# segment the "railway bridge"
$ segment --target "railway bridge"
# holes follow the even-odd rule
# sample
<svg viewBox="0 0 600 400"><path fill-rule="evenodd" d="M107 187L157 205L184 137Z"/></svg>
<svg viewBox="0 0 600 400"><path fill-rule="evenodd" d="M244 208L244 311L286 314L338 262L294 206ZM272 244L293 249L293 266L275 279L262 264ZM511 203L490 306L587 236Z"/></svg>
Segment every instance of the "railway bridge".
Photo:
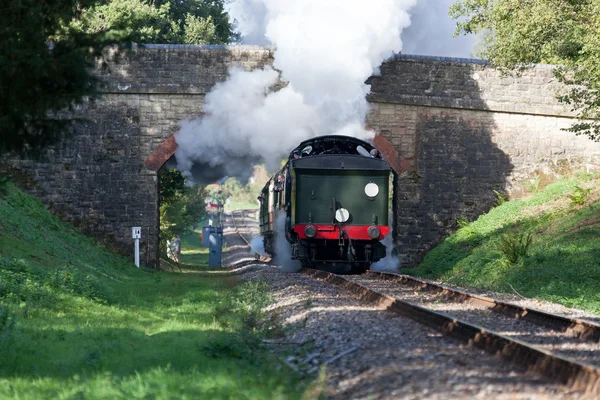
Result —
<svg viewBox="0 0 600 400"><path fill-rule="evenodd" d="M394 218L396 250L403 266L415 266L428 251L456 228L456 220L464 218L470 220L487 211L497 199L497 193L514 197L553 181L559 176L581 170L592 171L600 169L600 145L562 130L572 123L573 115L555 100L555 92L561 89L549 66L538 66L518 76L504 76L480 60L398 55L382 64L380 75L369 78L371 89L368 99L373 107L366 123L379 134L375 142L395 168ZM145 45L111 61L108 68L96 71L104 80L103 96L99 101L85 103L73 112L82 119L77 122L74 135L48 148L37 159L20 159L15 156L4 156L0 163L0 171L22 177L27 190L38 197L54 212L105 242L116 246L126 253L132 254L131 226L142 226L141 262L154 265L158 255L159 213L157 171L174 152L176 145L173 135L180 120L201 115L204 97L216 83L225 80L229 66L239 65L246 69L260 68L273 62L273 49L249 46Z"/></svg>

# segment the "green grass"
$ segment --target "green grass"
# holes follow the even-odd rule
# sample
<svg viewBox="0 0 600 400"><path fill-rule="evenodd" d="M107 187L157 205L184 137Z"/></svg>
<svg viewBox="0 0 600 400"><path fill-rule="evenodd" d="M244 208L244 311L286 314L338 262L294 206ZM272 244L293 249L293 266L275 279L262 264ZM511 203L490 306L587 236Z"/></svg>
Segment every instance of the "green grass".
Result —
<svg viewBox="0 0 600 400"><path fill-rule="evenodd" d="M251 209L258 209L258 203L256 202L249 202L233 201L229 204L224 206L225 210L229 212L229 211Z"/></svg>
<svg viewBox="0 0 600 400"><path fill-rule="evenodd" d="M471 223L464 225L455 233L431 251L418 268L404 271L409 274L441 280L446 283L509 293L516 291L523 296L544 299L600 314L600 176L582 175L578 178L559 181L526 199L505 202ZM591 189L583 204L572 200L575 195L578 199L582 188Z"/></svg>
<svg viewBox="0 0 600 400"><path fill-rule="evenodd" d="M313 396L315 386L304 378L297 376L261 345L261 338L278 333L277 326L264 323L261 308L270 300L261 284L238 284L230 274L212 272L203 265L192 265L205 262L205 254L195 249L199 236L192 233L182 239L189 265L182 273L149 272L135 268L130 260L110 252L89 238L47 213L41 203L7 183L0 198L0 398L5 399L131 399L135 398L162 399L258 399L297 398Z"/></svg>
<svg viewBox="0 0 600 400"><path fill-rule="evenodd" d="M208 257L209 253L207 248L202 245L201 235L202 233L202 228L201 226L189 233L182 236L182 245L180 257L181 264L197 266L204 266L208 265Z"/></svg>

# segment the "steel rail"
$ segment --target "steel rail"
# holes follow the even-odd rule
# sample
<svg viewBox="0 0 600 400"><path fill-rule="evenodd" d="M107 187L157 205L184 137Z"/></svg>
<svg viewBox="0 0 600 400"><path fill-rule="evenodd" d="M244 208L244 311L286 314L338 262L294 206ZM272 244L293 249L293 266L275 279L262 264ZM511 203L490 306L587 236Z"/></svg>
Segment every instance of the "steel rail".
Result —
<svg viewBox="0 0 600 400"><path fill-rule="evenodd" d="M416 287L420 290L427 290L439 292L444 299L462 302L468 302L488 308L490 311L551 328L554 328L585 341L591 341L596 342L600 341L600 324L576 318L571 318L553 314L531 308L497 300L483 296L468 293L440 284L429 282L421 279L406 275L394 273L374 271L367 271L367 274L380 276L385 279L397 281L403 284Z"/></svg>
<svg viewBox="0 0 600 400"><path fill-rule="evenodd" d="M325 280L357 295L360 300L368 302L381 308L401 314L450 336L454 337L488 352L525 367L530 372L536 373L592 395L600 395L600 370L593 366L575 361L569 358L557 355L545 350L463 321L439 312L388 296L338 275L323 271L310 269L306 269L302 272L319 279Z"/></svg>
<svg viewBox="0 0 600 400"><path fill-rule="evenodd" d="M255 259L258 261L264 262L268 262L272 259L270 256L261 254L257 251L253 249L250 243L246 238L240 231L237 226L234 213L239 212L242 218L244 217L244 213L248 211L249 210L233 210L232 212L231 210L231 215L234 227L235 230L242 239L247 245L250 249L251 251L255 253Z"/></svg>

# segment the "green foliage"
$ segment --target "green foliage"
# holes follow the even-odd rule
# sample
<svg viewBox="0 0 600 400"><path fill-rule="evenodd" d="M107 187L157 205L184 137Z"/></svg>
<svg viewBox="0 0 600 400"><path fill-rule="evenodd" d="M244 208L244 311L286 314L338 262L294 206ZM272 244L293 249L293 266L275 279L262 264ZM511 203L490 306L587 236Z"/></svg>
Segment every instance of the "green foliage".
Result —
<svg viewBox="0 0 600 400"><path fill-rule="evenodd" d="M501 236L497 245L497 248L511 264L515 264L521 259L525 258L528 254L528 250L532 242L533 238L532 233L522 233L510 232Z"/></svg>
<svg viewBox="0 0 600 400"><path fill-rule="evenodd" d="M415 269L404 269L405 273L443 281L449 284L502 292L513 292L512 287L524 296L543 299L600 313L600 240L600 202L588 200L588 207L571 207L567 196L583 185L592 189L589 198L600 191L600 175L558 180L524 199L507 201L453 234L429 252L419 267Z"/></svg>
<svg viewBox="0 0 600 400"><path fill-rule="evenodd" d="M158 176L159 180L159 202L162 204L171 202L175 200L179 197L181 191L185 190L185 179L178 170L173 169L169 170L164 167L159 170Z"/></svg>
<svg viewBox="0 0 600 400"><path fill-rule="evenodd" d="M196 186L190 187L186 186L186 181L178 170L169 170L164 167L158 172L159 182L160 222L160 253L166 255L166 241L172 239L176 234L181 235L192 232L202 217L206 215L205 200L208 194L204 187Z"/></svg>
<svg viewBox="0 0 600 400"><path fill-rule="evenodd" d="M574 190L574 194L568 195L567 196L571 201L571 205L573 206L577 206L584 205L587 201L592 189L590 188L584 189L580 186L575 186Z"/></svg>
<svg viewBox="0 0 600 400"><path fill-rule="evenodd" d="M195 0L179 2L139 0L109 0L90 7L83 11L81 18L72 23L72 27L81 32L99 34L122 41L141 43L152 43L223 44L236 40L237 36L233 32L228 15L224 12L224 1Z"/></svg>
<svg viewBox="0 0 600 400"><path fill-rule="evenodd" d="M57 305L65 294L85 298L92 301L105 302L109 299L111 293L100 285L97 278L71 265L48 269L32 268L24 260L20 260L10 257L0 257L0 301L16 304L24 306L42 308L51 308Z"/></svg>
<svg viewBox="0 0 600 400"><path fill-rule="evenodd" d="M531 193L536 193L539 191L541 182L541 178L542 177L538 176L537 177L530 181L527 185L527 190Z"/></svg>
<svg viewBox="0 0 600 400"><path fill-rule="evenodd" d="M178 38L178 27L170 17L170 7L168 3L157 7L151 2L144 0L113 0L106 2L101 2L85 10L82 14L80 19L73 21L72 26L82 32L100 34L121 40L139 43L159 43L163 41L169 43Z"/></svg>
<svg viewBox="0 0 600 400"><path fill-rule="evenodd" d="M214 23L212 17L202 18L189 14L186 17L185 21L182 42L189 44L199 44L203 43L210 44L215 42L216 28Z"/></svg>
<svg viewBox="0 0 600 400"><path fill-rule="evenodd" d="M595 141L600 139L600 3L596 0L515 0L507 1L485 0L459 0L450 8L450 14L453 18L462 19L457 24L456 34L483 34L483 41L478 55L505 70L521 70L535 63L548 63L560 65L554 72L558 79L570 87L569 92L558 94L558 99L577 113L580 121L572 125L568 130L580 134L585 134Z"/></svg>
<svg viewBox="0 0 600 400"><path fill-rule="evenodd" d="M10 310L6 305L0 305L0 339L7 336L9 332L13 329L14 325L14 316Z"/></svg>
<svg viewBox="0 0 600 400"><path fill-rule="evenodd" d="M42 2L34 0L8 0L2 4L0 15L0 88L0 152L7 151L33 152L61 137L71 122L59 113L83 102L86 97L95 97L97 80L87 70L103 47L114 42L104 40L94 35L75 31L66 26L68 22L77 17L79 8L93 4L92 0Z"/></svg>
<svg viewBox="0 0 600 400"><path fill-rule="evenodd" d="M253 174L248 183L244 186L235 178L229 178L221 185L208 185L207 189L212 197L224 203L228 200L233 203L246 203L245 207L251 204L256 208L257 202L257 198L260 192L271 176L263 165L254 166Z"/></svg>
<svg viewBox="0 0 600 400"><path fill-rule="evenodd" d="M268 287L266 283L262 282L248 282L235 287L225 298L223 298L215 309L214 318L222 325L229 326L233 323L242 323L242 326L253 331L257 329L260 321L264 315L262 310L272 301L268 294Z"/></svg>
<svg viewBox="0 0 600 400"><path fill-rule="evenodd" d="M469 221L464 217L460 217L460 218L456 220L457 225L459 228L463 228L468 226L469 225Z"/></svg>

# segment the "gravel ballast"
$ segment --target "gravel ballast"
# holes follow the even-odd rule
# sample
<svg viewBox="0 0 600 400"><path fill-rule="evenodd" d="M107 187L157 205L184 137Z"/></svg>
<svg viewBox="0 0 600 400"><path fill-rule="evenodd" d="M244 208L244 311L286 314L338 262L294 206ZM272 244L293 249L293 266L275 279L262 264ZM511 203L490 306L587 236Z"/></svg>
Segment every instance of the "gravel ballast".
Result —
<svg viewBox="0 0 600 400"><path fill-rule="evenodd" d="M228 227L224 233L227 248L223 261L232 268L242 280L265 282L269 285L274 303L268 308L269 315L285 327L285 337L264 343L281 357L283 367L299 373L318 375L320 368L325 370L326 396L333 399L467 399L581 399L583 394L567 387L527 373L514 365L448 337L399 315L360 303L349 294L335 287L302 274L282 272L279 268L254 261L254 256L234 230ZM246 234L252 232L255 221L249 217L242 225Z"/></svg>
<svg viewBox="0 0 600 400"><path fill-rule="evenodd" d="M505 336L531 344L559 355L565 356L577 361L595 366L600 365L600 343L591 341L584 341L576 338L569 333L554 329L522 319L516 319L508 316L493 312L487 308L472 303L447 300L441 294L428 291L418 290L413 287L393 280L387 280L375 275L348 276L347 278L391 297L443 313L472 324L477 325Z"/></svg>

